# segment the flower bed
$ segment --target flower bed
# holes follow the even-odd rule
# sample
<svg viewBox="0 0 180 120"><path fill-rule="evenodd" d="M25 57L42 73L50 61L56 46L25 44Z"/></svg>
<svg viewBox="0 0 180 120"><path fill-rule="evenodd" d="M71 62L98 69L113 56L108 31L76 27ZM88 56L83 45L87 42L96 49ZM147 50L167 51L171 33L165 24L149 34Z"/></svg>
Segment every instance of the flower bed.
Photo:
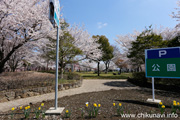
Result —
<svg viewBox="0 0 180 120"><path fill-rule="evenodd" d="M147 99L152 97L151 92L151 90L143 89L141 90L112 90L100 92L87 93L76 95L64 97L59 99L58 104L59 107L65 107L65 109L62 114L61 116L47 116L43 119L57 119L62 118L66 120L73 119L71 120L80 119L84 119L105 120L109 120L130 119L134 119L134 120L138 119L147 120L147 119L154 120L156 119L159 120L158 116L163 117L160 119L165 119L169 116L168 120L170 119L175 120L180 118L179 104L180 100L180 94L174 94L170 92L160 91L156 91L156 98L162 100L162 104L157 104L147 103L146 101ZM24 118L24 113L20 109L15 106L15 110L13 110L14 118L15 119L19 119ZM35 118L36 114L35 114L34 110L38 109L41 105L41 103L37 103L37 104L30 105L31 110L32 110L29 116L30 119ZM54 101L50 100L52 101L43 101L44 105L43 110L48 109L54 106ZM5 113L1 114L0 119L4 120L10 118L11 118L11 116L12 110ZM176 112L173 114L171 114L173 109L176 109ZM130 117L126 115L135 115ZM41 113L40 118L42 118L43 117ZM28 106L23 106L23 108L24 108ZM91 110L91 115L89 114L90 112Z"/></svg>

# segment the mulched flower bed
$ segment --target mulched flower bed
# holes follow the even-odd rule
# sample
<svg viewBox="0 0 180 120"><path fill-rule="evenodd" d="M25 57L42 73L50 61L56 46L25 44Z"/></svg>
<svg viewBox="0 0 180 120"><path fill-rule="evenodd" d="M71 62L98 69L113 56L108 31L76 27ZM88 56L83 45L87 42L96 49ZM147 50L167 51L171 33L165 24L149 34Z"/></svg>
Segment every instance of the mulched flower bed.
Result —
<svg viewBox="0 0 180 120"><path fill-rule="evenodd" d="M144 119L143 116L147 119L153 120L156 118L150 118L149 119L148 114L160 114L161 112L157 104L149 103L146 102L147 99L152 97L151 89L144 89L140 90L112 90L100 92L86 93L77 95L69 96L64 97L58 100L58 106L61 107L65 107L65 109L62 114L61 116L49 116L43 119L47 119L49 120L53 119L55 120L61 118L67 120L79 120L84 119L103 120L107 120L132 119L136 120L137 119ZM162 101L166 108L165 109L165 115L171 113L171 106L174 100L175 100L180 103L180 94L171 92L163 91L155 91L156 96L154 96L158 99L162 100ZM87 112L85 112L85 114L83 118L81 116L81 112L80 108L85 108L85 103L89 101L89 106L95 104L93 103L101 104L100 108L99 113L96 118L89 118ZM122 116L118 116L116 112L116 108L113 106L113 102L117 104L122 103L123 109L123 113L130 114L135 114L136 116L133 118L127 118L129 117L123 118ZM1 113L0 118L2 120L7 120L11 118L11 111L9 111L5 113ZM23 119L24 115L22 114L22 110L16 110L13 112L17 114L15 114L13 119ZM54 106L54 101L43 101L46 108L47 109ZM180 112L178 109L177 111L177 115L171 118L167 118L170 119L174 120L175 119L180 119ZM65 118L65 110L67 110L71 111L71 115L70 118ZM30 105L32 109L38 108L41 104L42 103L36 103L38 104L34 104ZM31 120L36 115L32 112L29 117ZM140 118L137 118L137 114L138 116ZM178 118L174 118L178 116Z"/></svg>

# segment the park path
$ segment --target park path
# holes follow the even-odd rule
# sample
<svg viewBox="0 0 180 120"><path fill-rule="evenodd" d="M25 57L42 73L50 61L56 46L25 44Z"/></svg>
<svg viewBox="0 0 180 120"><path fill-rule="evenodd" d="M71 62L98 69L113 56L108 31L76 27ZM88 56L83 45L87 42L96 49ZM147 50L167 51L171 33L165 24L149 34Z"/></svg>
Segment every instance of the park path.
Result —
<svg viewBox="0 0 180 120"><path fill-rule="evenodd" d="M77 94L92 92L104 91L114 89L138 89L139 87L133 85L128 82L124 79L116 80L118 79L113 80L108 79L104 80L100 79L92 80L87 79L89 80L83 80L82 86L78 88L76 88L60 91L58 93L58 98L64 97L65 96L69 96ZM22 106L29 105L29 103L31 103L35 104L35 103L44 101L49 100L53 100L55 98L55 94L54 92L52 93L45 94L37 96L36 96L20 99L15 100L7 102L1 103L0 104L0 113L3 112L7 112L5 111L11 110L12 107L17 107Z"/></svg>

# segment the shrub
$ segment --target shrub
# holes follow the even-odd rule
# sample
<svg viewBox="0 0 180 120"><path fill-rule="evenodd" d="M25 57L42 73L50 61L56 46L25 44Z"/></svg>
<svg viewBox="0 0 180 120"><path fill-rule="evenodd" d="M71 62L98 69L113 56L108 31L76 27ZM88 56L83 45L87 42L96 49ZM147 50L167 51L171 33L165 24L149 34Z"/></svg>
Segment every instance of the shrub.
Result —
<svg viewBox="0 0 180 120"><path fill-rule="evenodd" d="M142 86L146 86L147 84L148 79L145 77L145 72L137 72L132 74L132 79L129 79L127 80L135 84Z"/></svg>
<svg viewBox="0 0 180 120"><path fill-rule="evenodd" d="M68 80L81 80L82 79L80 75L76 73L69 73L64 75L64 80L66 78Z"/></svg>
<svg viewBox="0 0 180 120"><path fill-rule="evenodd" d="M135 79L140 81L144 81L146 79L145 74L145 72L137 72L132 74L134 80Z"/></svg>
<svg viewBox="0 0 180 120"><path fill-rule="evenodd" d="M160 85L166 85L171 86L169 85L176 86L180 86L180 79L176 79L164 78L155 78L155 84ZM146 85L148 81L151 81L151 78L146 78L145 76L145 72L136 72L138 73L134 73L133 72L132 77L133 75L132 80L129 81L134 82L132 81L136 82L135 81L139 83L140 84Z"/></svg>
<svg viewBox="0 0 180 120"><path fill-rule="evenodd" d="M67 78L67 80L73 80L73 74L72 73L68 73Z"/></svg>
<svg viewBox="0 0 180 120"><path fill-rule="evenodd" d="M96 71L92 74L98 74L98 72ZM99 71L99 74L101 74L101 71Z"/></svg>

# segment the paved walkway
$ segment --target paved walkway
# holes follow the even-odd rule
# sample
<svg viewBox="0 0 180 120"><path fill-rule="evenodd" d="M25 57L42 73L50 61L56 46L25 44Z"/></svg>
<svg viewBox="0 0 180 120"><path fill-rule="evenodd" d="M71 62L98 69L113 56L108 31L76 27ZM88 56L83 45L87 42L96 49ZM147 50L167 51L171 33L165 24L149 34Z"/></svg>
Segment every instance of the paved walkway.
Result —
<svg viewBox="0 0 180 120"><path fill-rule="evenodd" d="M83 80L83 83L81 87L77 88L71 89L60 91L58 93L58 98L64 97L65 96L69 96L77 94L92 92L103 91L114 89L137 89L140 87L137 87L131 84L125 80L100 80L96 79L98 80ZM15 100L7 102L1 103L0 104L0 113L3 112L10 110L12 107L16 107L28 105L30 103L34 103L41 102L45 100L53 100L55 98L55 94L54 92L52 93L45 94L37 96L36 96L20 99Z"/></svg>

